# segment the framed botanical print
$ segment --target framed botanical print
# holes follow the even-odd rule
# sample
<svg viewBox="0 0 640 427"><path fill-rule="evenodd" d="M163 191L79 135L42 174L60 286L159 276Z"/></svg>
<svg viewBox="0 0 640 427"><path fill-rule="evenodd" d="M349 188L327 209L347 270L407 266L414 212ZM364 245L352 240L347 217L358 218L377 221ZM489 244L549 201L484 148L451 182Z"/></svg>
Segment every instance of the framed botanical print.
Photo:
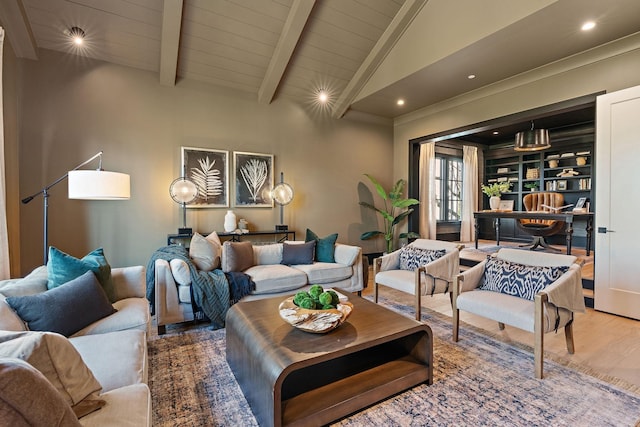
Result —
<svg viewBox="0 0 640 427"><path fill-rule="evenodd" d="M273 201L271 195L271 191L273 187L273 155L247 152L234 152L234 173L235 195L235 207L273 207Z"/></svg>
<svg viewBox="0 0 640 427"><path fill-rule="evenodd" d="M196 184L198 191L197 200L186 206L190 208L216 208L229 207L229 152L224 150L208 149L204 148L182 147L182 165L184 176Z"/></svg>

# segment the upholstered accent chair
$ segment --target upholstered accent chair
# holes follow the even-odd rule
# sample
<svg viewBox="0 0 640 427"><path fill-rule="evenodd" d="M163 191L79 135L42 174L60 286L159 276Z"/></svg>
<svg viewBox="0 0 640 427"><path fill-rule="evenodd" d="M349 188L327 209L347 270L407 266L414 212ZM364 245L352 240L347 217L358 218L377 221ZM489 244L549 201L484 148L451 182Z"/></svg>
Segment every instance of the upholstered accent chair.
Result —
<svg viewBox="0 0 640 427"><path fill-rule="evenodd" d="M531 246L530 249L534 251L538 246L557 251L557 249L548 245L544 238L558 233L563 230L566 222L557 220L531 219L519 219L515 222L519 229L533 236L532 242L523 246ZM560 207L564 204L564 198L561 193L549 192L534 192L524 196L523 200L523 204L526 211L550 211L552 210L545 206Z"/></svg>
<svg viewBox="0 0 640 427"><path fill-rule="evenodd" d="M408 245L389 254L384 255L374 260L374 301L378 303L379 285L384 285L415 296L415 311L416 321L421 319L421 295L432 295L436 293L450 293L453 287L453 283L460 271L459 262L459 252L463 245L450 242L426 239L417 239Z"/></svg>
<svg viewBox="0 0 640 427"><path fill-rule="evenodd" d="M536 378L543 378L543 342L545 333L563 328L569 354L574 354L573 328L574 312L585 312L584 296L582 290L581 269L574 256L503 248L495 255L460 274L453 289L453 341L457 342L459 338L459 314L460 310L497 321L500 329L504 329L506 324L534 333L534 361Z"/></svg>

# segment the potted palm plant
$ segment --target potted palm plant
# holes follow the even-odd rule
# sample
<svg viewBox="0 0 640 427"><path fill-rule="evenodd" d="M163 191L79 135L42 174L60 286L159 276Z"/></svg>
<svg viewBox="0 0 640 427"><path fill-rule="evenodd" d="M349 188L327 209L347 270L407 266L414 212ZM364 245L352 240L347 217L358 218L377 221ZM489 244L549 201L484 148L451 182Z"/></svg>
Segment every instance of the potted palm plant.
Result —
<svg viewBox="0 0 640 427"><path fill-rule="evenodd" d="M378 236L383 236L386 242L386 252L390 254L393 250L394 227L415 210L410 207L421 203L416 199L402 197L404 186L406 182L402 179L398 180L391 190L388 193L378 181L369 174L364 174L374 185L377 192L383 200L384 204L384 208L380 209L369 203L365 202L360 202L359 204L377 212L383 217L384 223L384 231L375 230L366 232L361 235L361 240L366 240ZM419 234L412 232L408 232L399 234L399 238L420 238Z"/></svg>

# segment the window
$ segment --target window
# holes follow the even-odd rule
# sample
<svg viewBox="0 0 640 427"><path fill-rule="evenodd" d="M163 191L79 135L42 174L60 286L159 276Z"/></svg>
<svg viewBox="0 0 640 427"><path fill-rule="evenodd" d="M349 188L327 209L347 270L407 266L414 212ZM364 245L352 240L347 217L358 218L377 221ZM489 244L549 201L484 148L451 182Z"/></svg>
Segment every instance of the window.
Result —
<svg viewBox="0 0 640 427"><path fill-rule="evenodd" d="M438 221L442 221L457 222L461 220L462 208L462 159L449 156L436 155L436 169L435 173L436 187L436 200L438 208Z"/></svg>

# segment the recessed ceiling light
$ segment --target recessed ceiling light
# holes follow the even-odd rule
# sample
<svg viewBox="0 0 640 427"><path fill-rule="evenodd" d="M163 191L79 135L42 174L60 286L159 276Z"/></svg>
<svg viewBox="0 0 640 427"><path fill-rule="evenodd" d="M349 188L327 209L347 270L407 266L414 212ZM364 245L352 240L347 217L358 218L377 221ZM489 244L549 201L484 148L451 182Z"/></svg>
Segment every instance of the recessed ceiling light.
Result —
<svg viewBox="0 0 640 427"><path fill-rule="evenodd" d="M80 28L75 26L70 29L68 34L72 39L73 43L77 45L82 45L84 41L85 35L85 31Z"/></svg>
<svg viewBox="0 0 640 427"><path fill-rule="evenodd" d="M324 90L320 90L318 93L318 100L319 102L324 104L328 102L329 101L329 97L328 93Z"/></svg>
<svg viewBox="0 0 640 427"><path fill-rule="evenodd" d="M397 105L401 106L405 104L405 101L402 99L398 99L397 101Z"/></svg>
<svg viewBox="0 0 640 427"><path fill-rule="evenodd" d="M583 24L581 28L584 31L588 31L592 29L596 26L596 23L593 21L588 21Z"/></svg>
<svg viewBox="0 0 640 427"><path fill-rule="evenodd" d="M498 131L493 131L492 134L495 135L499 135L500 132Z"/></svg>
<svg viewBox="0 0 640 427"><path fill-rule="evenodd" d="M471 74L466 77L469 79L473 79L477 76L475 74Z"/></svg>

